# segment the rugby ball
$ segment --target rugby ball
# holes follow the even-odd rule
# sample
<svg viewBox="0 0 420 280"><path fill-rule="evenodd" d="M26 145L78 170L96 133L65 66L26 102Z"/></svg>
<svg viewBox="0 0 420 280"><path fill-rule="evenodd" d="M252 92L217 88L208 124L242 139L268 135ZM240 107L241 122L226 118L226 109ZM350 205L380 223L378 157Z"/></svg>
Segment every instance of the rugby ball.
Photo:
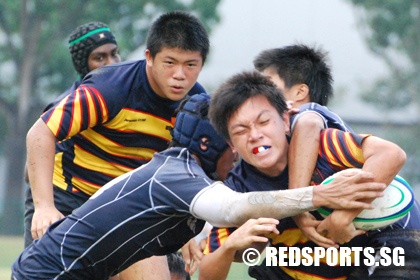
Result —
<svg viewBox="0 0 420 280"><path fill-rule="evenodd" d="M365 209L352 221L357 229L368 230L372 230L384 227L394 223L406 216L411 209L414 203L414 195L411 186L400 176L398 174L385 190L383 197L376 198L372 203L375 209ZM324 218L332 212L332 209L321 207L317 210ZM323 181L320 185L330 183L337 176L339 172L337 172Z"/></svg>

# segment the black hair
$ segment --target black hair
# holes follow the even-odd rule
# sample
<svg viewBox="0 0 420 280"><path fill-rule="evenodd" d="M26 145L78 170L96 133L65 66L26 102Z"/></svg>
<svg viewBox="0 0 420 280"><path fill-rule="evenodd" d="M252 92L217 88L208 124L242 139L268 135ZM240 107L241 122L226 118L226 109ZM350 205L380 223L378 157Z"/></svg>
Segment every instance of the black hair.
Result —
<svg viewBox="0 0 420 280"><path fill-rule="evenodd" d="M209 118L211 123L218 133L222 135L226 139L230 139L228 128L228 122L231 117L245 101L254 96L262 96L266 97L268 101L278 112L282 116L287 109L287 105L280 89L267 78L267 77L256 71L249 72L244 72L234 75L220 86L211 96L209 111Z"/></svg>
<svg viewBox="0 0 420 280"><path fill-rule="evenodd" d="M301 44L297 44L279 48L269 49L262 52L254 59L254 67L259 71L263 71L270 67L276 71L280 78L284 80L285 86L289 88L297 84L306 84L309 89L310 101L322 105L326 105L333 94L333 80L330 67L327 63L327 53L320 48L311 47Z"/></svg>
<svg viewBox="0 0 420 280"><path fill-rule="evenodd" d="M175 252L177 253L172 253L167 255L167 259L171 277L175 276L180 279L190 280L190 276L185 270L185 262L180 252Z"/></svg>
<svg viewBox="0 0 420 280"><path fill-rule="evenodd" d="M177 48L182 50L195 51L200 51L204 63L208 54L210 45L208 33L204 26L198 18L184 11L173 11L162 15L154 22L149 30L146 46L150 52L152 57L153 57L164 48Z"/></svg>

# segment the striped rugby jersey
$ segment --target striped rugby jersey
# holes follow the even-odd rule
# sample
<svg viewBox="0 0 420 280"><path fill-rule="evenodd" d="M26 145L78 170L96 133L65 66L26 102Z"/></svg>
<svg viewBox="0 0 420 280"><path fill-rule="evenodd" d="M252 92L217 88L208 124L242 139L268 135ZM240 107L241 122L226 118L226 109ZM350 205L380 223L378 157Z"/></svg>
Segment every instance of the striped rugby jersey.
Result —
<svg viewBox="0 0 420 280"><path fill-rule="evenodd" d="M335 129L326 129L321 132L321 141L323 144L318 152L322 155L318 158L317 167L313 179L315 179L314 183L318 183L319 178L328 177L339 170L354 167L360 167L363 163L363 157L361 157L361 145L363 140L367 135L360 135L349 132L345 132ZM230 174L225 184L237 191L243 192L269 190L288 189L288 172L287 168L276 178L266 176L248 164L242 161L240 165L239 163ZM297 279L345 279L345 275L349 274L352 268L350 267L331 267L326 264L325 260L321 260L320 266L311 266L273 267L272 270L281 269L288 274ZM277 228L280 232L280 235L271 234L267 236L272 240L270 246L280 247L283 246L290 246L302 248L318 246L306 238L294 222L290 217L281 220ZM234 228L226 229L214 228L211 233L208 239L208 243L205 253L213 252L223 243ZM359 236L343 246L366 246L368 240L367 236ZM314 212L312 214L321 219L318 213ZM243 176L246 174L245 180L236 176ZM351 166L346 166L349 162ZM326 150L332 151L327 153Z"/></svg>
<svg viewBox="0 0 420 280"><path fill-rule="evenodd" d="M154 153L166 149L171 138L170 131L172 125L171 118L180 103L159 97L152 89L147 79L144 60L140 60L102 67L88 74L76 91L66 97L54 107L44 113L41 117L59 141L56 145L56 149L53 184L62 189L76 193L80 191L89 196L96 192L100 187L116 177L142 165L150 160ZM197 82L190 91L188 95L205 92L204 88Z"/></svg>

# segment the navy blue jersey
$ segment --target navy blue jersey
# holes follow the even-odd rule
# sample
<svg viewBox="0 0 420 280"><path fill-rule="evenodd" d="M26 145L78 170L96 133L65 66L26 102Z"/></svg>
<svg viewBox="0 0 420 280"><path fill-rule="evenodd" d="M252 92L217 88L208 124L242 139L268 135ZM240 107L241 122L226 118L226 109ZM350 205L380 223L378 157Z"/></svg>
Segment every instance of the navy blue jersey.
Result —
<svg viewBox="0 0 420 280"><path fill-rule="evenodd" d="M42 115L42 119L60 142L56 144L56 153L53 178L53 184L61 189L76 193L81 192L89 196L96 192L99 188L114 178L134 169L150 160L155 152L159 152L167 148L171 138L172 118L180 102L160 97L153 90L146 76L146 60L140 60L108 65L97 69L86 75L81 84L75 91L65 97L57 104ZM202 86L196 83L188 94L194 94L205 92Z"/></svg>
<svg viewBox="0 0 420 280"><path fill-rule="evenodd" d="M179 249L190 239L201 231L206 222L193 216L190 208L196 195L213 184L212 180L207 176L187 149L172 148L155 155L149 163L113 180L102 188L83 205L68 216L52 225L41 239L35 240L19 257L12 268L15 279L104 279L121 271L137 261L155 255L165 255Z"/></svg>
<svg viewBox="0 0 420 280"><path fill-rule="evenodd" d="M318 184L325 178L340 170L351 168L361 168L364 161L361 151L362 141L369 135L360 135L353 133L335 129L326 129L321 134L321 143L316 168L313 174L312 180ZM287 167L278 177L269 177L260 172L242 160L229 174L228 178L225 180L225 184L234 190L241 192L288 189L288 172ZM272 246L279 247L316 247L317 245L304 236L302 232L290 216L281 220L277 228L281 235L273 234L268 235ZM330 267L323 260L320 266L306 266L302 265L294 267L280 267L284 272L298 279L312 279L314 275L324 279L343 279L352 271L353 267L349 266L339 267ZM222 245L235 228L215 228L211 231L205 253L213 252ZM394 228L419 229L418 225L420 215L417 202L407 217L393 225ZM348 247L364 247L369 244L370 238L366 235L362 235L354 238L348 243L342 245ZM315 210L311 213L318 219L323 219ZM392 230L391 226L381 230Z"/></svg>
<svg viewBox="0 0 420 280"><path fill-rule="evenodd" d="M291 129L292 131L299 117L304 114L309 112L313 112L317 114L324 120L325 128L332 128L339 129L345 131L354 132L351 127L344 122L338 115L331 111L327 107L314 103L306 103L306 104L299 106L299 113L295 114L290 117Z"/></svg>

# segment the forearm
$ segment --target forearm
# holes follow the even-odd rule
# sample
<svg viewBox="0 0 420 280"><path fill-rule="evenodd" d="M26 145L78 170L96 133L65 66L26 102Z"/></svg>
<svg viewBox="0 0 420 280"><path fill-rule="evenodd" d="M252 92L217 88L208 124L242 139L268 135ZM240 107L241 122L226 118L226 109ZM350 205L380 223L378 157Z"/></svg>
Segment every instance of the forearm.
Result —
<svg viewBox="0 0 420 280"><path fill-rule="evenodd" d="M241 193L235 192L218 182L211 188L205 191L198 196L192 206L192 213L201 218L208 221L214 226L225 227L239 226L251 218L257 218L264 217L280 219L298 214L302 212L315 209L312 202L313 194L313 187L304 188L293 190L259 192Z"/></svg>
<svg viewBox="0 0 420 280"><path fill-rule="evenodd" d="M362 170L370 172L374 175L374 181L377 182L384 183L388 186L398 173L405 163L406 157L405 152L395 144L373 136L370 136L363 141L362 146L363 156L365 159ZM360 208L350 209L335 210L334 213L339 216L338 220L349 223L364 209ZM366 202L372 202L375 198L370 198L362 200Z"/></svg>
<svg viewBox="0 0 420 280"><path fill-rule="evenodd" d="M35 207L54 206L53 196L52 179L54 166L55 144L55 138L52 133L40 118L29 131L27 137L27 164L29 180Z"/></svg>
<svg viewBox="0 0 420 280"><path fill-rule="evenodd" d="M226 279L232 263L234 261L236 250L234 249L227 248L227 246L222 246L213 252L204 256L200 264L199 275L199 279L204 280L215 279L219 280L222 279Z"/></svg>
<svg viewBox="0 0 420 280"><path fill-rule="evenodd" d="M404 151L399 147L395 144L382 139L378 138L374 136L370 136L363 141L362 146L363 156L365 159L362 170L370 172L375 174L374 181L384 183L388 185L395 177L401 169L405 163L406 159L406 155Z"/></svg>

